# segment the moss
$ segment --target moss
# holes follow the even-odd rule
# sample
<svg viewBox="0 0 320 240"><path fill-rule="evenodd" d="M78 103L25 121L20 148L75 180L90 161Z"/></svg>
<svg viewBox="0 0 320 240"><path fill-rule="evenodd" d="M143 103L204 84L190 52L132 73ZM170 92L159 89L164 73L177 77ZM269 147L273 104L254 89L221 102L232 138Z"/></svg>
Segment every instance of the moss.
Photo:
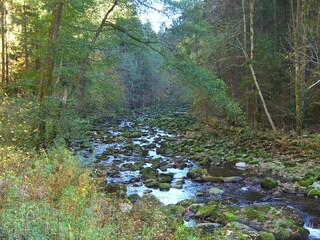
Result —
<svg viewBox="0 0 320 240"><path fill-rule="evenodd" d="M268 232L260 231L258 237L257 235L257 240L275 240L275 235L274 237L273 233Z"/></svg>
<svg viewBox="0 0 320 240"><path fill-rule="evenodd" d="M204 206L199 209L196 214L198 214L196 215L202 218L212 217L216 217L217 215L217 205L215 205L209 204L211 205Z"/></svg>
<svg viewBox="0 0 320 240"><path fill-rule="evenodd" d="M207 169L201 168L197 168L193 169L190 169L187 174L187 177L191 178L195 178L202 177L204 175L208 174L208 173Z"/></svg>
<svg viewBox="0 0 320 240"><path fill-rule="evenodd" d="M253 165L259 164L259 160L251 160L249 163Z"/></svg>
<svg viewBox="0 0 320 240"><path fill-rule="evenodd" d="M168 206L167 207L168 211L175 216L183 216L181 215L185 212L185 208L179 205L170 205Z"/></svg>
<svg viewBox="0 0 320 240"><path fill-rule="evenodd" d="M149 188L158 188L160 184L158 181L152 181L147 183L146 182L146 186Z"/></svg>
<svg viewBox="0 0 320 240"><path fill-rule="evenodd" d="M140 173L144 178L149 179L153 179L157 178L158 174L158 171L155 169L148 167L143 169L142 170L141 168Z"/></svg>
<svg viewBox="0 0 320 240"><path fill-rule="evenodd" d="M274 232L274 235L277 240L285 240L290 239L290 235L289 231L285 228L282 228L281 227L277 228Z"/></svg>
<svg viewBox="0 0 320 240"><path fill-rule="evenodd" d="M313 197L317 196L320 197L320 189L312 189L308 192L307 196L309 197Z"/></svg>
<svg viewBox="0 0 320 240"><path fill-rule="evenodd" d="M310 176L306 177L299 181L299 184L302 186L306 187L311 185L315 182L315 178L313 176Z"/></svg>
<svg viewBox="0 0 320 240"><path fill-rule="evenodd" d="M222 217L222 219L228 222L238 221L236 220L238 220L238 216L237 216L232 213L227 212L223 213L221 217Z"/></svg>
<svg viewBox="0 0 320 240"><path fill-rule="evenodd" d="M161 174L159 178L159 182L164 183L170 183L173 179L173 174Z"/></svg>
<svg viewBox="0 0 320 240"><path fill-rule="evenodd" d="M165 190L169 190L170 188L170 184L166 183L160 183L159 185L159 189L165 191Z"/></svg>
<svg viewBox="0 0 320 240"><path fill-rule="evenodd" d="M278 186L278 181L271 178L266 178L264 179L263 179L261 183L261 187L268 190L275 188Z"/></svg>

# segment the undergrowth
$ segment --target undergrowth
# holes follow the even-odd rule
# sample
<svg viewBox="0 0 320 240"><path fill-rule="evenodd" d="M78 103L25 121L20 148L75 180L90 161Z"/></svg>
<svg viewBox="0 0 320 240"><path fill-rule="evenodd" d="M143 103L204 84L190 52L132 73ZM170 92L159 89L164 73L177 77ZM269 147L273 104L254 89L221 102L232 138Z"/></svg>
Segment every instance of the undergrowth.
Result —
<svg viewBox="0 0 320 240"><path fill-rule="evenodd" d="M81 166L71 152L60 143L49 150L39 153L23 150L13 146L0 146L0 168L4 170L0 174L0 239L170 239L174 234L174 218L167 213L165 209L154 205L149 200L137 206L133 206L132 210L128 212L121 210L121 204L132 204L123 199L118 199L113 196L108 196L97 189L95 179L91 178L90 170Z"/></svg>

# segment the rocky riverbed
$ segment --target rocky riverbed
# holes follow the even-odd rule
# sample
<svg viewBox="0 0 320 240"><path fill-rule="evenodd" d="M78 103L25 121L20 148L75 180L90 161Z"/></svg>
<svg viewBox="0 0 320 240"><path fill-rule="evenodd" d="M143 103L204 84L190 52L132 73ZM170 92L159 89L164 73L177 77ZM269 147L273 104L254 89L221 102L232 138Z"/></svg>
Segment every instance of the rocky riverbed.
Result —
<svg viewBox="0 0 320 240"><path fill-rule="evenodd" d="M260 239L320 239L320 206L318 198L320 194L320 184L316 175L301 175L299 179L294 179L289 175L282 174L288 169L283 169L284 164L276 164L279 160L265 161L271 154L266 150L271 146L265 146L260 149L256 148L246 152L243 146L237 146L239 140L235 138L227 141L215 132L208 133L204 127L184 113L175 113L168 117L161 117L152 119L148 116L138 115L132 119L121 119L113 123L105 123L100 125L89 134L93 147L85 148L81 143L78 148L82 161L93 167L93 173L96 177L102 179L100 185L103 191L118 197L127 198L134 204L142 197L152 193L161 203L170 206L183 221L186 226L194 227L208 234L213 234L218 238L226 237L230 239L240 237L248 237ZM269 143L258 138L262 145ZM296 167L299 163L293 161L292 166ZM285 160L289 167L290 162Z"/></svg>

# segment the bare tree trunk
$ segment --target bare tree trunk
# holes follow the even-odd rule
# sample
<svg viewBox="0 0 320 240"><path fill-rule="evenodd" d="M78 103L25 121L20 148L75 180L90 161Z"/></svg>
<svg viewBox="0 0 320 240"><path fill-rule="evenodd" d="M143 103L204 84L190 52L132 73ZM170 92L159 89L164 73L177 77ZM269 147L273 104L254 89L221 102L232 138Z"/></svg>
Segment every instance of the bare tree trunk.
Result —
<svg viewBox="0 0 320 240"><path fill-rule="evenodd" d="M4 20L5 26L5 44L6 60L6 68L5 66L6 71L5 80L6 84L9 84L9 49L8 40L7 36L8 30L7 18L8 10L5 10L5 14L4 16L5 22Z"/></svg>
<svg viewBox="0 0 320 240"><path fill-rule="evenodd" d="M5 52L6 40L5 21L5 10L6 12L5 5L5 1L3 0L1 2L1 36L2 50L1 54L2 64L2 83L4 84L6 81L6 56Z"/></svg>
<svg viewBox="0 0 320 240"><path fill-rule="evenodd" d="M276 132L276 128L275 127L272 119L267 107L261 90L258 82L256 76L253 66L254 50L254 30L253 26L254 8L254 0L250 0L250 59L248 56L246 52L244 51L247 60L249 60L249 68L251 72L252 77L262 104L263 108L268 120L271 127L274 132Z"/></svg>
<svg viewBox="0 0 320 240"><path fill-rule="evenodd" d="M243 46L245 51L247 52L247 46L246 48L247 42L247 36L246 21L246 17L245 4L245 0L242 0L242 4L243 18Z"/></svg>
<svg viewBox="0 0 320 240"><path fill-rule="evenodd" d="M302 60L303 56L302 49L302 40L299 31L302 25L302 0L297 0L296 5L296 12L294 12L294 5L292 0L291 1L291 6L293 25L293 29L294 63L294 70L295 68L294 75L295 97L295 109L296 131L299 137L302 135L303 112L302 107L302 99L303 101L302 92L302 88L301 88L303 76L304 69Z"/></svg>
<svg viewBox="0 0 320 240"><path fill-rule="evenodd" d="M26 4L24 0L23 11L24 11L23 16L24 16L23 20L23 24L24 40L24 46L25 62L25 67L27 71L29 68L29 59L28 48L28 44L27 27L27 23Z"/></svg>

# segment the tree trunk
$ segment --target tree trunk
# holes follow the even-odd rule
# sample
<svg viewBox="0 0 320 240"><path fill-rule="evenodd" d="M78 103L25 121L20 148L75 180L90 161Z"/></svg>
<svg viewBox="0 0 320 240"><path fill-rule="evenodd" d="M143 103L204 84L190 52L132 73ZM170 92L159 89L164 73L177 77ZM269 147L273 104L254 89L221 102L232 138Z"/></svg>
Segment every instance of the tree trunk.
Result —
<svg viewBox="0 0 320 240"><path fill-rule="evenodd" d="M47 104L48 98L52 93L53 72L54 68L55 48L55 44L57 40L60 24L61 17L64 3L59 1L54 7L52 14L52 20L50 26L48 38L48 44L47 55L44 67L42 80L40 86L40 92L39 96L40 106L40 112L39 135L39 146L45 147L46 121L48 108Z"/></svg>
<svg viewBox="0 0 320 240"><path fill-rule="evenodd" d="M1 54L2 64L1 63L2 71L2 83L5 84L6 80L6 56L5 52L6 48L6 38L5 21L5 10L6 12L5 5L5 1L3 0L1 2L1 36L2 50Z"/></svg>
<svg viewBox="0 0 320 240"><path fill-rule="evenodd" d="M253 26L254 8L254 0L250 0L250 59L247 58L249 58L246 52L245 55L249 63L249 69L250 69L253 80L259 95L263 108L268 120L271 127L274 132L276 132L276 128L275 127L272 119L267 107L261 90L257 80L255 72L253 67L254 49L254 30Z"/></svg>
<svg viewBox="0 0 320 240"><path fill-rule="evenodd" d="M25 62L25 66L26 70L29 70L29 61L28 44L27 27L27 15L26 4L24 1L23 9L24 13L23 14L23 24L24 44L23 42L24 46Z"/></svg>
<svg viewBox="0 0 320 240"><path fill-rule="evenodd" d="M303 99L302 94L302 89L301 84L302 86L304 68L303 66L302 39L299 32L301 28L302 24L302 0L297 0L296 5L296 11L294 14L294 8L293 1L291 1L291 7L293 23L293 38L294 44L293 42L294 50L294 70L295 68L294 75L295 97L295 111L296 131L299 137L302 135L303 111L302 103Z"/></svg>

